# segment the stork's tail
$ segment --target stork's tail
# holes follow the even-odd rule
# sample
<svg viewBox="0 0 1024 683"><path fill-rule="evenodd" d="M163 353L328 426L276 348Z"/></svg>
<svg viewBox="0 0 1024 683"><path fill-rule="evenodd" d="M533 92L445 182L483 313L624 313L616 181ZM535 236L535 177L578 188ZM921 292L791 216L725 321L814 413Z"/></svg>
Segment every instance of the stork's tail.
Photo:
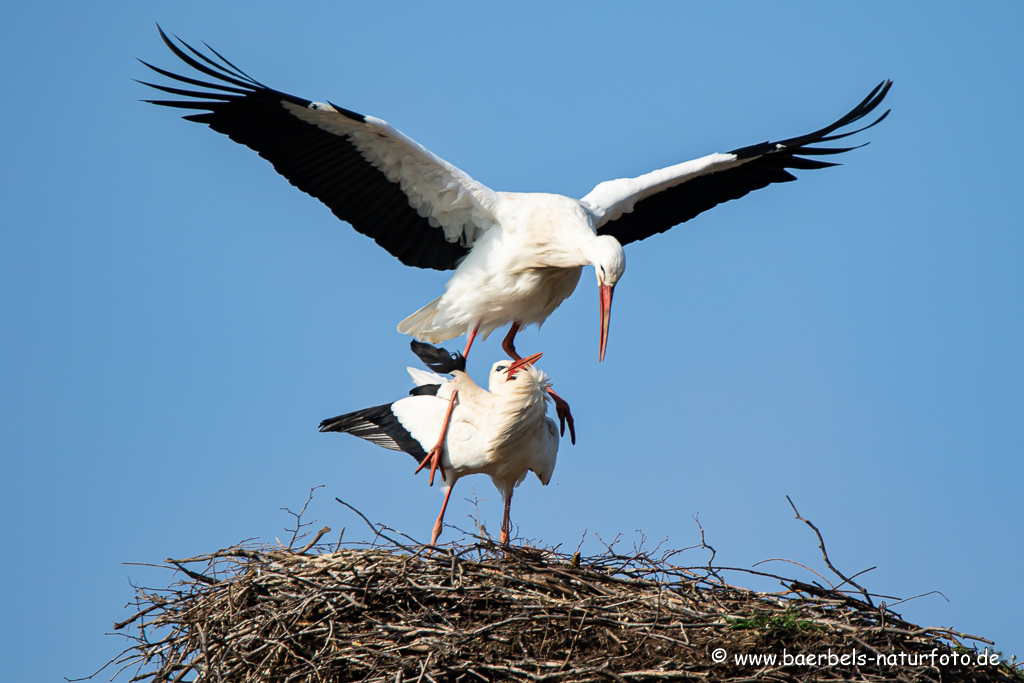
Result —
<svg viewBox="0 0 1024 683"><path fill-rule="evenodd" d="M400 322L397 327L398 332L410 335L421 341L439 342L444 340L448 337L438 337L433 325L439 311L440 296Z"/></svg>

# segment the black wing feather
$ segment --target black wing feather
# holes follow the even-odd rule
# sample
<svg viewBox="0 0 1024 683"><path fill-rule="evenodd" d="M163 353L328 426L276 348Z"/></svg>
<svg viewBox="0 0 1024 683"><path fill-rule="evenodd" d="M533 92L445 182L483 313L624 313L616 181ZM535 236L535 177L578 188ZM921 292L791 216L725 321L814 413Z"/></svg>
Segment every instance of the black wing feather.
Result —
<svg viewBox="0 0 1024 683"><path fill-rule="evenodd" d="M320 423L319 432L343 432L372 442L385 448L402 451L411 455L420 463L428 456L421 444L405 429L391 410L392 404L385 404L326 419Z"/></svg>
<svg viewBox="0 0 1024 683"><path fill-rule="evenodd" d="M436 396L442 385L440 384L428 384L426 385L422 385L415 387L409 391L409 394L414 396L421 395L427 395Z"/></svg>
<svg viewBox="0 0 1024 683"><path fill-rule="evenodd" d="M452 353L443 348L434 346L414 339L410 342L412 350L429 369L438 373L451 373L455 371L465 371L466 365L466 358L458 351Z"/></svg>
<svg viewBox="0 0 1024 683"><path fill-rule="evenodd" d="M886 118L888 110L869 124L855 130L834 134L838 130L866 117L882 102L893 82L886 80L875 87L861 103L838 121L813 133L776 142L766 142L730 151L740 159L751 159L747 163L725 170L697 177L637 202L632 211L602 225L597 233L614 236L622 245L637 241L665 231L719 204L742 197L750 192L778 182L789 182L797 179L785 169L810 170L829 167L837 164L807 157L822 156L843 153L862 146L839 148L826 148L812 146L818 143L842 139L871 128Z"/></svg>
<svg viewBox="0 0 1024 683"><path fill-rule="evenodd" d="M183 116L186 120L202 123L257 152L294 186L320 200L340 219L350 223L357 231L370 237L406 265L450 271L468 251L467 247L446 240L442 229L433 226L410 205L404 192L364 158L346 136L333 134L297 118L282 106L283 101L307 107L310 101L268 88L246 74L209 47L216 59L204 54L181 41L182 45L198 59L184 52L160 29L161 37L174 54L193 69L216 80L209 82L175 73L141 62L152 70L168 78L207 90L197 91L144 83L162 92L193 99L183 100L146 100L161 106L197 110L202 113ZM357 121L365 120L361 114L335 106L339 113Z"/></svg>

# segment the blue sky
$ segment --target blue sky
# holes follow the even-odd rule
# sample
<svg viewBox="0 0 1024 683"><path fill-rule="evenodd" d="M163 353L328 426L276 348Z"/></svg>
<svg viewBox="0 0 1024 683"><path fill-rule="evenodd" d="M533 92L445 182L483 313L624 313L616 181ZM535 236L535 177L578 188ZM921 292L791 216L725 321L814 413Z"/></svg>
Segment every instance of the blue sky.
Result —
<svg viewBox="0 0 1024 683"><path fill-rule="evenodd" d="M310 516L355 540L366 535L359 520L332 500L340 496L374 519L425 540L442 499L408 457L315 429L321 418L400 398L410 385L403 369L415 360L394 324L441 292L446 274L409 269L289 185L253 153L169 111L140 103L150 74L134 58L177 69L157 35L155 21L190 42L206 41L254 77L276 88L379 116L493 189L585 194L601 180L638 174L705 154L814 130L846 112L883 78L893 78L889 119L860 138L871 145L843 156L840 168L800 173L800 181L757 192L627 249L627 270L616 292L607 361L597 365L598 299L592 268L546 326L520 335L519 350L546 352L542 364L577 415L578 444L565 443L550 487L529 479L516 493L512 518L523 538L597 551L598 539L647 537L679 548L699 543L696 514L723 565L744 567L781 557L825 571L812 531L794 519L786 495L823 531L833 563L849 574L877 565L861 582L875 592L905 597L941 590L897 607L910 620L992 637L1003 652L1024 655L1020 584L1024 421L1024 248L1020 113L1024 104L1024 7L1019 3L772 3L370 3L14 3L0 7L0 137L0 445L5 554L0 658L12 681L88 675L123 645L106 633L133 594L129 581L165 585L170 573L131 565L210 551L254 536L271 543L318 484ZM467 479L455 492L447 520L468 529L474 489L489 529L500 526L500 499L486 479ZM475 347L469 370L482 375L501 354L498 335ZM816 578L793 564L761 565L806 581Z"/></svg>

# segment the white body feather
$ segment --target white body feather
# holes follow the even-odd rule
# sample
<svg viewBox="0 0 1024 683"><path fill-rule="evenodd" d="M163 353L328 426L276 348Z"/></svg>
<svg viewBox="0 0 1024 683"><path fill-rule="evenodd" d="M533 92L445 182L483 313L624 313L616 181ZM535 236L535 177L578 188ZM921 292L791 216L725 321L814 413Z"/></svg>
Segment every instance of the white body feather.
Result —
<svg viewBox="0 0 1024 683"><path fill-rule="evenodd" d="M581 246L596 238L587 213L577 200L557 195L499 193L498 216L502 229L485 231L448 281L443 295L401 322L397 330L427 342L436 343L461 335L479 326L479 333L484 339L495 329L518 321L521 325L540 324L575 290L584 266L590 262ZM572 234L576 239L568 240L566 234ZM566 226L572 226L572 232L566 233Z"/></svg>

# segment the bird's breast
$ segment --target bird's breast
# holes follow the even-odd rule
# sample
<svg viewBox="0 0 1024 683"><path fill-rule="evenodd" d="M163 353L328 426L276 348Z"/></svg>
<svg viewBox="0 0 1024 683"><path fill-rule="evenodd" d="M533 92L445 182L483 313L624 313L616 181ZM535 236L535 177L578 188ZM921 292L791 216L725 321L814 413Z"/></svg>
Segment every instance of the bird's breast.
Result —
<svg viewBox="0 0 1024 683"><path fill-rule="evenodd" d="M565 268L545 267L523 267L504 269L473 268L471 264L464 264L464 268L449 281L441 305L451 319L463 325L479 322L483 331L517 321L523 325L542 323L574 290L580 278L582 267Z"/></svg>

